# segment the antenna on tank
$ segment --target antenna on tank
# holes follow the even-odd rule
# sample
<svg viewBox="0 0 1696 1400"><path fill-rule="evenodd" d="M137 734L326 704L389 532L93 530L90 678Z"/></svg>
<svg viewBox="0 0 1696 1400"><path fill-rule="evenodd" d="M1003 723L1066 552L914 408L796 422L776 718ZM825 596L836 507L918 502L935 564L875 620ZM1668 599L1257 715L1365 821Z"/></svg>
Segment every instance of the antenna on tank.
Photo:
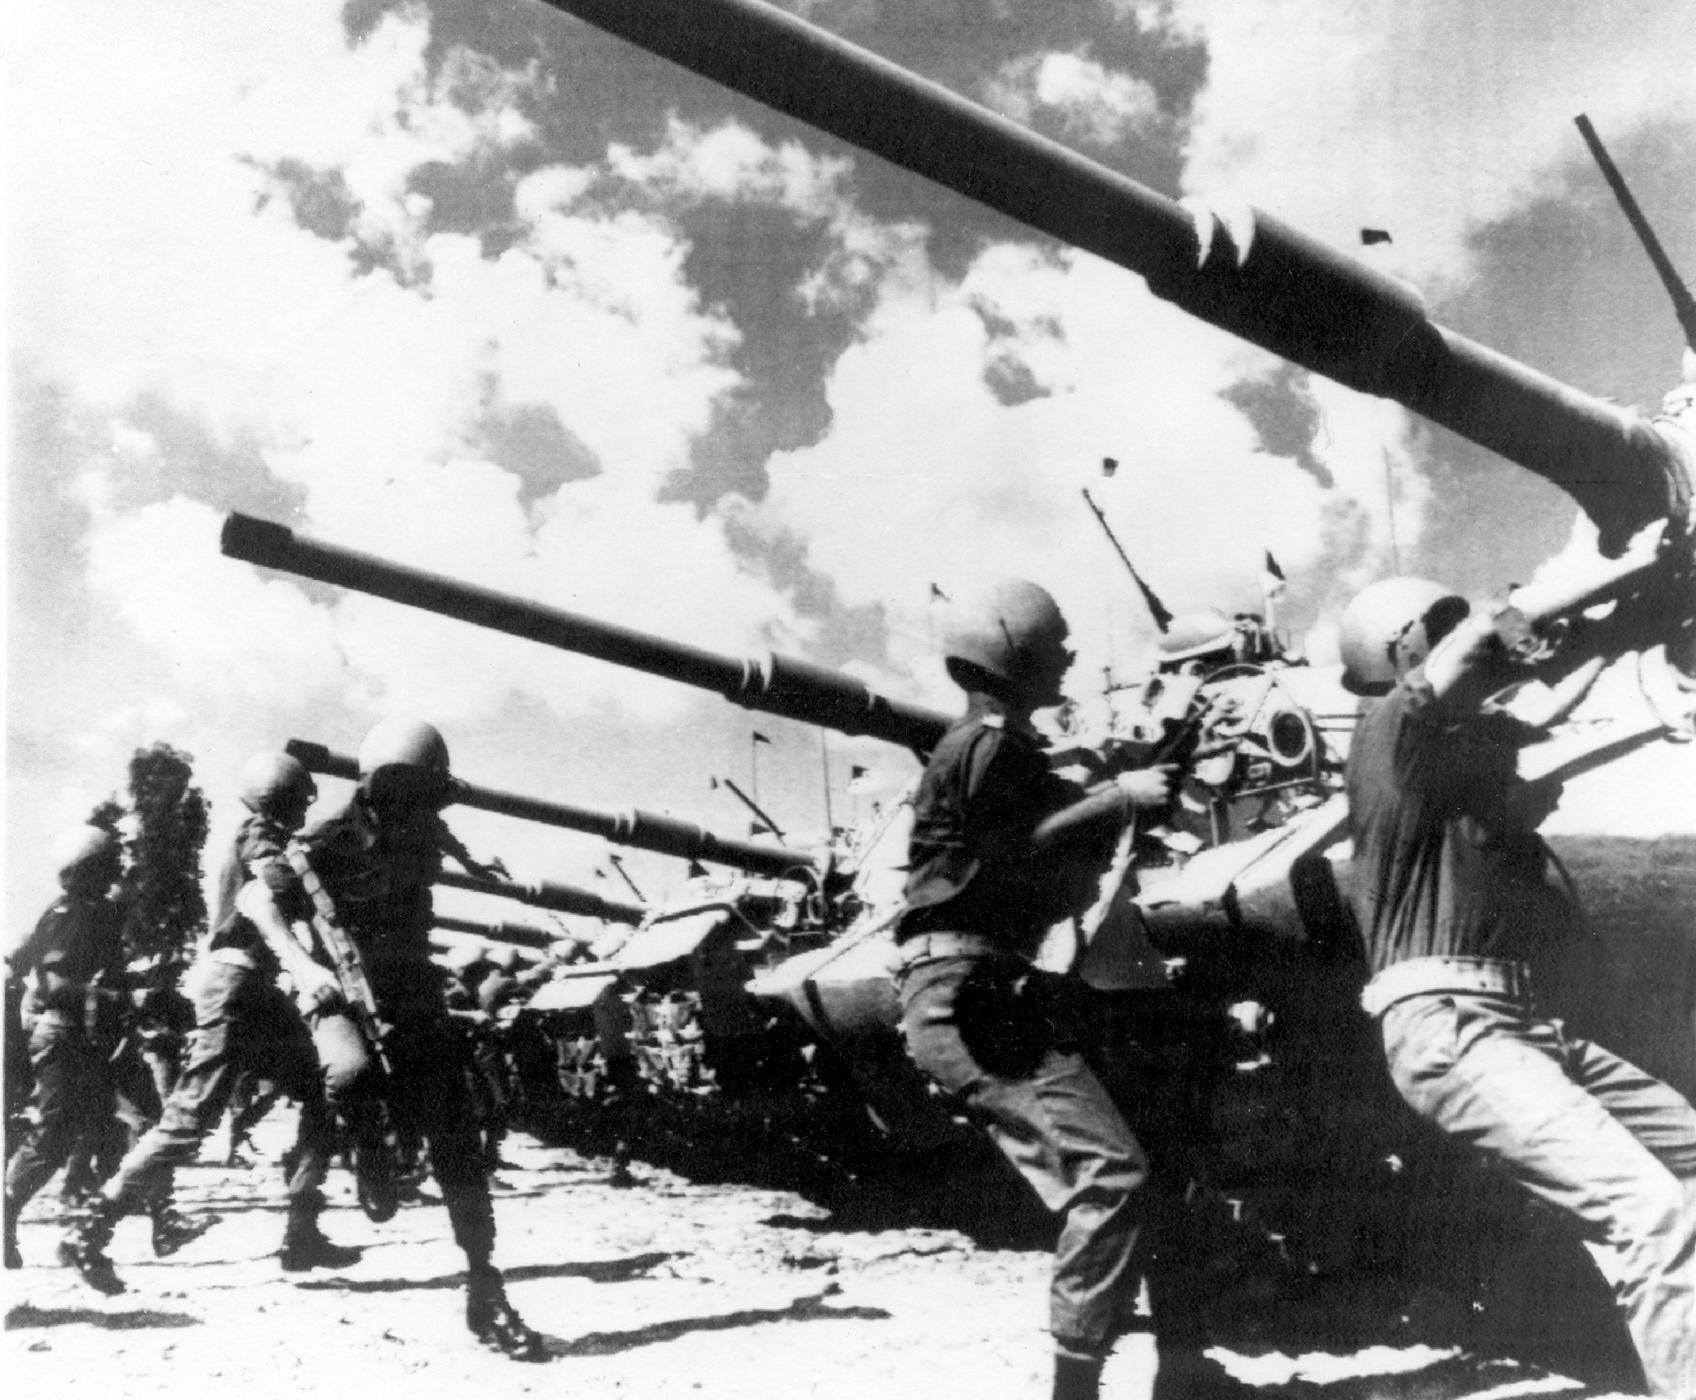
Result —
<svg viewBox="0 0 1696 1400"><path fill-rule="evenodd" d="M1696 299L1679 276L1655 233L1586 115L1581 113L1573 120L1667 292L1689 348L1696 352Z"/></svg>
<svg viewBox="0 0 1696 1400"><path fill-rule="evenodd" d="M1164 634L1168 631L1173 620L1173 616L1150 586L1142 579L1128 555L1113 532L1102 511L1086 488L1081 488L1082 495L1141 594L1160 633Z"/></svg>

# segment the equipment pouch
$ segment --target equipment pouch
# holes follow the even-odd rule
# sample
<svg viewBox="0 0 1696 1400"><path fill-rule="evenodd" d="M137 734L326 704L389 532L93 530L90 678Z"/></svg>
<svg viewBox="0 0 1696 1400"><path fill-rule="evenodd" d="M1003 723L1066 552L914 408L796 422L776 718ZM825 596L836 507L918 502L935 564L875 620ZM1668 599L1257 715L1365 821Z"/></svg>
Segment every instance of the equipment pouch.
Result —
<svg viewBox="0 0 1696 1400"><path fill-rule="evenodd" d="M988 960L978 961L956 991L954 1013L961 1037L975 1060L988 1072L1008 1078L1022 1078L1033 1074L1049 1049L1056 1043L1055 1007L1044 977L1030 968Z"/></svg>

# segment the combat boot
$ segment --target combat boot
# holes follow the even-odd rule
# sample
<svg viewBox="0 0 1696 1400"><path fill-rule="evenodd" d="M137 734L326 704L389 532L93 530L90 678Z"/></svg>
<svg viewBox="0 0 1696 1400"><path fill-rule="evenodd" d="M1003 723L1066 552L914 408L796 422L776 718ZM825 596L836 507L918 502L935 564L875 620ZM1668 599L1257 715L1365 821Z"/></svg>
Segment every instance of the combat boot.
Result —
<svg viewBox="0 0 1696 1400"><path fill-rule="evenodd" d="M111 1238L116 1223L123 1213L121 1208L101 1198L68 1232L59 1245L57 1253L60 1263L75 1270L95 1290L107 1296L114 1296L125 1292L125 1286L104 1251Z"/></svg>
<svg viewBox="0 0 1696 1400"><path fill-rule="evenodd" d="M401 1200L400 1191L395 1175L393 1153L387 1142L380 1138L356 1144L353 1151L353 1162L358 1203L367 1217L375 1223L387 1222L398 1212Z"/></svg>
<svg viewBox="0 0 1696 1400"><path fill-rule="evenodd" d="M192 1220L179 1213L168 1199L163 1199L150 1205L152 1247L156 1258L170 1257L212 1228L222 1217L216 1214L207 1214Z"/></svg>
<svg viewBox="0 0 1696 1400"><path fill-rule="evenodd" d="M1071 1355L1057 1351L1055 1358L1055 1368L1052 1400L1098 1400L1100 1392L1100 1380L1104 1365L1102 1359Z"/></svg>
<svg viewBox="0 0 1696 1400"><path fill-rule="evenodd" d="M316 1268L342 1269L357 1263L362 1256L362 1251L355 1247L337 1245L325 1236L318 1225L317 1218L323 1199L319 1198L291 1202L282 1245L278 1253L282 1269L287 1272L301 1272Z"/></svg>
<svg viewBox="0 0 1696 1400"><path fill-rule="evenodd" d="M535 1362L546 1360L548 1355L543 1338L526 1324L507 1299L499 1273L492 1266L472 1267L468 1278L466 1312L467 1325L483 1346L518 1361Z"/></svg>

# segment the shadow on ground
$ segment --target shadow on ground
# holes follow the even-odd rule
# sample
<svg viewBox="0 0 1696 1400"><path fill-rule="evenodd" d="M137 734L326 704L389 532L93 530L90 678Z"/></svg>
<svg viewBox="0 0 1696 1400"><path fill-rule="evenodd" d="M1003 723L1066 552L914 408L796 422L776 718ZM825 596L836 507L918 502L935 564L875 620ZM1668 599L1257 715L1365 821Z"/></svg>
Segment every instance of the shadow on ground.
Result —
<svg viewBox="0 0 1696 1400"><path fill-rule="evenodd" d="M550 1355L557 1357L609 1356L678 1339L691 1333L729 1330L778 1322L885 1320L892 1315L879 1307L833 1307L825 1302L828 1292L804 1297L781 1308L741 1310L715 1316L668 1321L626 1331L593 1333L568 1341L549 1337L547 1342Z"/></svg>
<svg viewBox="0 0 1696 1400"><path fill-rule="evenodd" d="M186 1314L140 1309L118 1312L107 1312L90 1308L39 1308L29 1304L21 1304L8 1310L5 1320L5 1330L86 1324L112 1331L139 1330L157 1328L182 1328L202 1325L201 1319Z"/></svg>

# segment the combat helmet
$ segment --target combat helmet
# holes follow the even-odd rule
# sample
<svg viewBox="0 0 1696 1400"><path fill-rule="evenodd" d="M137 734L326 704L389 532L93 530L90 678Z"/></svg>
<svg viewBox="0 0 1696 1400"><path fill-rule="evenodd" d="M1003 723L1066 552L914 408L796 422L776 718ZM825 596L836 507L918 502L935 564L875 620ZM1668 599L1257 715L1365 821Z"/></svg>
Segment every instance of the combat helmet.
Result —
<svg viewBox="0 0 1696 1400"><path fill-rule="evenodd" d="M1424 662L1434 646L1471 610L1466 600L1444 586L1426 579L1408 576L1382 580L1361 591L1345 610L1340 626L1340 655L1344 664L1343 687L1356 695L1384 694L1406 673Z"/></svg>
<svg viewBox="0 0 1696 1400"><path fill-rule="evenodd" d="M441 807L451 800L452 785L447 744L438 729L426 722L401 718L388 718L377 723L366 735L356 755L360 786L380 813L399 814L427 807Z"/></svg>
<svg viewBox="0 0 1696 1400"><path fill-rule="evenodd" d="M90 824L67 830L53 843L52 858L60 886L67 893L91 896L103 893L119 873L121 851L117 837L110 832Z"/></svg>
<svg viewBox="0 0 1696 1400"><path fill-rule="evenodd" d="M1047 590L1024 578L1006 578L950 604L943 635L943 655L952 680L970 690L984 675L1012 690L1014 698L1039 706L1060 702L1059 685L1074 655L1065 645L1069 629L1055 600Z"/></svg>
<svg viewBox="0 0 1696 1400"><path fill-rule="evenodd" d="M244 763L238 778L238 794L241 802L251 811L289 825L295 824L318 794L311 773L299 762L287 753L266 751L253 755Z"/></svg>

